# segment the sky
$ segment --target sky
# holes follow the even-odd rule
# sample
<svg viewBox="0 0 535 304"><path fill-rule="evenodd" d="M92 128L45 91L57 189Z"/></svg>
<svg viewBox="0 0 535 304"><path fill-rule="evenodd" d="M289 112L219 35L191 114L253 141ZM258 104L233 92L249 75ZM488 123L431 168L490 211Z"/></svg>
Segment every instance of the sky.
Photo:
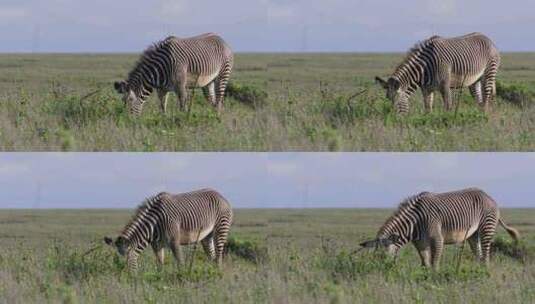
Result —
<svg viewBox="0 0 535 304"><path fill-rule="evenodd" d="M422 191L440 192L472 187L478 187L484 190L503 207L535 207L535 153L1 153L0 158L0 208L134 208L146 198L162 191L178 193L209 187L217 190L230 201L235 208L321 208L396 207L404 198Z"/></svg>
<svg viewBox="0 0 535 304"><path fill-rule="evenodd" d="M492 0L409 0L405 1L393 0L231 0L224 1L190 0L114 0L1 0L0 5L0 52L139 52L153 42L170 35L186 37L206 32L217 32L229 43L236 52L393 52L406 51L416 42L432 35L454 36L476 31L483 32L492 38L501 51L535 51L534 17L535 1L531 0L502 1Z"/></svg>

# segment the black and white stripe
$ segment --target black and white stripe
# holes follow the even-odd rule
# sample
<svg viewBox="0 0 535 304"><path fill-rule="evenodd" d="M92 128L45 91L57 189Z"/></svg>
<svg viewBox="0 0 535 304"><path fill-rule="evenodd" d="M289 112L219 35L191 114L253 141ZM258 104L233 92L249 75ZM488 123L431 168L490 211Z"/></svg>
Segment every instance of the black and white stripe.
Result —
<svg viewBox="0 0 535 304"><path fill-rule="evenodd" d="M233 65L233 52L223 39L214 33L208 33L184 39L171 36L157 43L145 50L135 67L129 74L127 80L115 83L115 89L122 94L125 104L129 107L129 111L133 114L139 115L142 111L143 104L149 95L156 89L160 99L162 112L166 112L167 93L171 91L177 93L179 106L183 110L187 110L188 88L202 87L207 100L221 112L226 88Z"/></svg>
<svg viewBox="0 0 535 304"><path fill-rule="evenodd" d="M398 209L384 224L379 230L376 239L362 243L363 247L368 247L381 245L388 248L389 253L396 254L399 249L410 242L417 248L424 266L438 267L444 244L453 244L468 241L473 252L479 260L487 264L489 261L490 247L499 222L514 239L518 240L519 234L517 230L506 225L500 217L500 213L495 201L483 191L475 188L443 193L434 193L424 192L408 198L400 204Z"/></svg>
<svg viewBox="0 0 535 304"><path fill-rule="evenodd" d="M417 44L410 50L404 60L386 81L377 76L375 80L387 90L387 97L393 102L397 112L401 114L407 113L409 109L408 99L420 87L422 91L426 111L432 110L434 92L439 91L443 98L445 110L451 110L452 104L450 88L468 87L479 105L486 109L496 94L495 81L497 71L500 64L500 56L499 52L491 40L481 33L472 33L460 37L446 38L435 36Z"/></svg>
<svg viewBox="0 0 535 304"><path fill-rule="evenodd" d="M138 256L146 247L151 246L158 259L159 264L162 264L164 255L163 250L166 247L170 248L177 262L181 264L181 254L180 245L195 243L200 241L206 253L214 260L221 264L225 246L232 221L233 213L229 202L219 193L209 188L175 195L164 192L150 198L140 205L132 219L125 227L114 243L121 254L126 255L129 268L136 269ZM106 242L111 244L112 240L108 237Z"/></svg>

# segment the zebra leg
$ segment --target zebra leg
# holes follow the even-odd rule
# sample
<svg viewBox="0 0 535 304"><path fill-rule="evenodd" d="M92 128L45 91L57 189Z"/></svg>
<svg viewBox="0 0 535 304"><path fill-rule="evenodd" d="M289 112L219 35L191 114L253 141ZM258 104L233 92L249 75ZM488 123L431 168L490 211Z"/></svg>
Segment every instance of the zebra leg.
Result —
<svg viewBox="0 0 535 304"><path fill-rule="evenodd" d="M438 270L442 253L443 251L444 241L440 226L434 229L430 235L430 240L429 238L430 243L431 255L431 266L432 266L434 270Z"/></svg>
<svg viewBox="0 0 535 304"><path fill-rule="evenodd" d="M434 93L431 91L426 90L422 90L424 105L426 113L430 113L432 110L433 105Z"/></svg>
<svg viewBox="0 0 535 304"><path fill-rule="evenodd" d="M226 87L230 76L230 75L233 65L233 60L229 59L225 64L217 79L216 96L217 110L219 114L222 110Z"/></svg>
<svg viewBox="0 0 535 304"><path fill-rule="evenodd" d="M213 234L211 234L205 238L201 241L204 251L209 258L213 261L216 259L216 252L214 243L214 239Z"/></svg>
<svg viewBox="0 0 535 304"><path fill-rule="evenodd" d="M484 220L479 230L481 246L482 255L481 256L481 260L484 264L488 266L490 259L490 251L492 242L496 231L497 221L497 214L488 214Z"/></svg>
<svg viewBox="0 0 535 304"><path fill-rule="evenodd" d="M226 224L227 223L222 223L216 229L214 237L215 249L217 263L220 267L222 265L222 261L229 231L230 225Z"/></svg>
<svg viewBox="0 0 535 304"><path fill-rule="evenodd" d="M138 267L137 263L138 255L135 251L136 250L131 250L127 255L127 259L126 257L127 262L127 266L130 272L132 272L136 271Z"/></svg>
<svg viewBox="0 0 535 304"><path fill-rule="evenodd" d="M481 261L482 259L482 252L481 243L479 238L479 234L476 232L469 238L468 239L469 244L472 252L477 261Z"/></svg>
<svg viewBox="0 0 535 304"><path fill-rule="evenodd" d="M431 259L430 247L428 243L426 242L421 241L419 242L415 242L414 244L416 248L421 259L422 266L425 267L429 267L430 265L430 257Z"/></svg>
<svg viewBox="0 0 535 304"><path fill-rule="evenodd" d="M202 88L204 96L209 103L214 106L216 106L215 93L215 81L213 81L206 86Z"/></svg>
<svg viewBox="0 0 535 304"><path fill-rule="evenodd" d="M489 66L484 73L484 78L483 85L484 95L483 99L485 112L487 111L496 94L496 76L499 63L500 62L492 61Z"/></svg>
<svg viewBox="0 0 535 304"><path fill-rule="evenodd" d="M179 268L182 264L183 259L181 246L179 240L173 240L170 245L170 248L177 263L177 265Z"/></svg>
<svg viewBox="0 0 535 304"><path fill-rule="evenodd" d="M177 92L177 104L180 110L184 112L187 111L187 105L188 95L187 91L186 84L185 82L182 82L178 87L176 90Z"/></svg>
<svg viewBox="0 0 535 304"><path fill-rule="evenodd" d="M483 99L481 89L481 81L478 81L468 87L472 96L476 101L476 103L480 106L484 105L483 104Z"/></svg>
<svg viewBox="0 0 535 304"><path fill-rule="evenodd" d="M158 90L158 97L160 101L160 106L162 113L166 113L167 101L168 92L163 90Z"/></svg>
<svg viewBox="0 0 535 304"><path fill-rule="evenodd" d="M445 111L449 111L451 108L451 92L449 79L448 81L444 81L440 89L440 93L441 92L444 104L444 107Z"/></svg>
<svg viewBox="0 0 535 304"><path fill-rule="evenodd" d="M164 250L163 246L152 245L153 249L155 255L157 259L157 263L159 267L162 267L164 262L164 258L165 254L164 255Z"/></svg>

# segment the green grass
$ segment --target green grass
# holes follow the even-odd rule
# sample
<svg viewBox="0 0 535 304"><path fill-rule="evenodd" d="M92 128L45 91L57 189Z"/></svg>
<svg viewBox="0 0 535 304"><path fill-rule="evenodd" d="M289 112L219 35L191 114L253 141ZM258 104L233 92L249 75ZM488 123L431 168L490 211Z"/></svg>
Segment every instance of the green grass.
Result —
<svg viewBox="0 0 535 304"><path fill-rule="evenodd" d="M435 272L420 268L416 251L411 247L404 248L396 261L371 250L354 253L360 241L372 237L391 211L374 209L309 209L305 210L237 210L231 233L232 241L221 270L207 260L198 245L194 255L192 246L183 249L186 261L179 269L166 250L166 263L160 271L150 249L141 256L139 272L130 275L125 269L125 261L102 242L103 236L119 231L132 215L130 210L45 210L41 211L7 210L0 211L0 302L19 303L37 302L96 303L126 302L131 303L195 303L199 302L234 303L415 303L531 303L535 301L535 209L506 209L501 212L507 222L522 233L521 256L512 251L510 239L503 229L499 228L495 250L488 270L474 261L466 245L458 268L457 263L460 251L458 247L448 245L443 257L440 271Z"/></svg>
<svg viewBox="0 0 535 304"><path fill-rule="evenodd" d="M10 151L32 150L93 151L285 151L293 150L314 151L525 151L535 149L535 108L533 104L535 88L535 53L503 54L503 63L499 75L499 96L490 113L484 114L478 111L467 91L456 93L459 106L456 112L443 113L440 96L435 99L435 113L424 115L420 92L411 100L411 113L402 119L394 115L382 89L373 84L374 75L388 75L402 58L403 54L237 54L232 79L234 86L221 117L203 100L200 90L196 91L193 108L190 114L177 112L174 95L169 98L169 113L161 115L156 96L151 96L140 119L133 119L126 115L120 96L113 91L113 81L124 79L139 55L36 55L0 54L0 149Z"/></svg>

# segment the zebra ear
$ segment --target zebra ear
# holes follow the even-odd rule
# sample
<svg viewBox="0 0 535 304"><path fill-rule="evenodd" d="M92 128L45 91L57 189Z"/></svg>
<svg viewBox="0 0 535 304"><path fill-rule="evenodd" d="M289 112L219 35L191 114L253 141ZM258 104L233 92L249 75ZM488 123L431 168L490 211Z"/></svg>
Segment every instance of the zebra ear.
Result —
<svg viewBox="0 0 535 304"><path fill-rule="evenodd" d="M400 83L397 79L391 78L389 78L387 85L387 87L391 87L394 91L396 91L400 88L401 84Z"/></svg>
<svg viewBox="0 0 535 304"><path fill-rule="evenodd" d="M108 245L112 245L113 243L113 239L110 237L106 236L105 238L104 236L104 242Z"/></svg>
<svg viewBox="0 0 535 304"><path fill-rule="evenodd" d="M385 80L380 77L376 76L375 79L375 83L380 85L381 86L385 89L389 88L388 87L388 83Z"/></svg>
<svg viewBox="0 0 535 304"><path fill-rule="evenodd" d="M126 91L126 82L124 81L119 81L114 83L114 87L117 92L121 94L124 94Z"/></svg>

